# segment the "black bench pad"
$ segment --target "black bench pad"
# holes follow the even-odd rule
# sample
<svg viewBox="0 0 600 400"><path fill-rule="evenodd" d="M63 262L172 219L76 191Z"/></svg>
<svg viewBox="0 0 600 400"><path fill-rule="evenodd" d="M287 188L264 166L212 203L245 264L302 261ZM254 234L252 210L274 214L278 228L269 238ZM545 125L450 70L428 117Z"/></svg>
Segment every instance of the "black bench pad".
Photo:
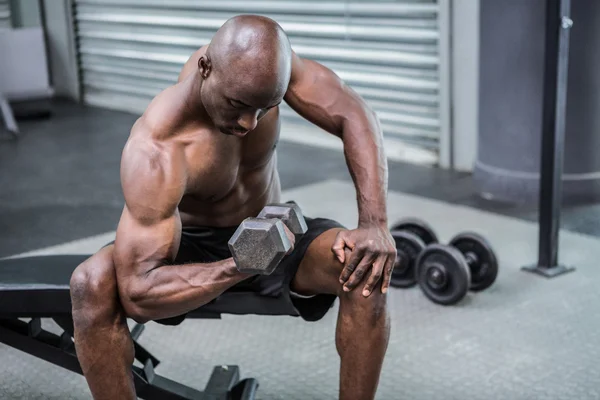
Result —
<svg viewBox="0 0 600 400"><path fill-rule="evenodd" d="M39 256L0 260L0 315L4 315L28 317L41 316L52 316L71 313L71 306L69 292L69 283L72 271L90 255L53 255L51 256Z"/></svg>
<svg viewBox="0 0 600 400"><path fill-rule="evenodd" d="M0 317L49 317L71 314L71 305L69 291L69 282L74 269L91 255L68 255L55 255L37 256L0 260ZM188 318L218 318L221 313L234 314L287 315L290 307L280 300L263 296L258 296L254 293L230 291L226 292L210 303L188 314Z"/></svg>

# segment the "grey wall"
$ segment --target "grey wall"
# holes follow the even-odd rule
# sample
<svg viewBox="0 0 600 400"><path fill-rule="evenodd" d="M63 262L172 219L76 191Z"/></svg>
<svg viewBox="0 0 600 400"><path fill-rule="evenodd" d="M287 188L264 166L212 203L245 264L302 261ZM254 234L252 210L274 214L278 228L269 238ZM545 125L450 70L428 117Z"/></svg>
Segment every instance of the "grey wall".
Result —
<svg viewBox="0 0 600 400"><path fill-rule="evenodd" d="M75 44L73 37L74 33L72 21L71 2L68 0L42 0L45 29L46 33L52 84L57 96L78 100L80 95Z"/></svg>
<svg viewBox="0 0 600 400"><path fill-rule="evenodd" d="M11 14L13 28L22 28L37 27L41 26L41 14L39 0L10 0Z"/></svg>
<svg viewBox="0 0 600 400"><path fill-rule="evenodd" d="M534 151L540 144L541 100L543 81L545 0L481 0L480 38L479 143L478 151L479 162L491 167L501 168L510 166L510 171L532 172L537 171L539 166L539 153ZM530 157L524 157L525 151L530 153Z"/></svg>
<svg viewBox="0 0 600 400"><path fill-rule="evenodd" d="M10 7L10 2L7 0L0 0L0 29L8 29L12 28L11 12Z"/></svg>
<svg viewBox="0 0 600 400"><path fill-rule="evenodd" d="M572 17L574 24L571 31L568 90L567 97L567 139L565 149L565 171L570 174L569 179L588 180L594 176L576 176L580 174L586 174L600 170L600 23L600 1L592 0L573 0Z"/></svg>
<svg viewBox="0 0 600 400"><path fill-rule="evenodd" d="M462 171L472 171L476 157L478 136L478 107L479 99L478 95L479 73L479 24L480 0L457 0L452 2L452 43L452 49L450 53L452 69L452 76L450 80L452 96L452 139L451 143L452 159L452 165L454 169Z"/></svg>
<svg viewBox="0 0 600 400"><path fill-rule="evenodd" d="M13 28L27 28L44 26L45 40L50 77L50 83L54 91L55 96L79 99L79 88L76 58L74 46L71 16L71 4L69 0L10 0Z"/></svg>
<svg viewBox="0 0 600 400"><path fill-rule="evenodd" d="M517 201L537 201L539 184L544 58L545 0L481 0L480 20L479 109L479 134L477 159L474 175L481 191L486 196ZM572 0L573 27L571 33L571 43L564 173L564 193L566 198L596 197L600 192L600 159L596 154L600 143L598 107L600 103L597 91L599 83L600 38L596 22L600 16L600 2L584 0Z"/></svg>

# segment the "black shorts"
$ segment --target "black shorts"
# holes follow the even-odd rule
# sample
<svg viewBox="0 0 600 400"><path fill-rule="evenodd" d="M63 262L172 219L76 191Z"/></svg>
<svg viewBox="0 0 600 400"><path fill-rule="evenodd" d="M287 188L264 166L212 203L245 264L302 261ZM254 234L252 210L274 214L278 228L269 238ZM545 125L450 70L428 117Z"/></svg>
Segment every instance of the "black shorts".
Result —
<svg viewBox="0 0 600 400"><path fill-rule="evenodd" d="M308 229L296 242L293 252L286 256L271 275L256 275L241 282L230 288L222 295L202 307L202 310L213 312L231 314L284 315L300 317L307 321L317 321L325 315L334 303L336 295L322 294L311 296L303 296L293 293L290 289L290 285L309 245L318 236L324 232L333 228L345 228L339 223L330 219L305 217ZM215 262L231 257L227 242L238 227L219 228L211 227L183 227L180 245L175 264ZM179 325L187 315L173 317L154 321L166 325ZM160 268L168 268L167 265Z"/></svg>

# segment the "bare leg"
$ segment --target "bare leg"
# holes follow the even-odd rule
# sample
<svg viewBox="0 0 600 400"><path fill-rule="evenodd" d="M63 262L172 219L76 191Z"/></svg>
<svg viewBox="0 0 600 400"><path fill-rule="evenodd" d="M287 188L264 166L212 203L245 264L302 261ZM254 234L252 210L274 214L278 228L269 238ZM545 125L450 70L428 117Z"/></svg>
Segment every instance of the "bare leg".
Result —
<svg viewBox="0 0 600 400"><path fill-rule="evenodd" d="M77 267L72 276L70 286L75 333L74 338L78 359L94 399L136 399L132 373L134 354L133 344L127 324L125 315L119 301L115 271L112 259L112 245L102 249L96 254Z"/></svg>
<svg viewBox="0 0 600 400"><path fill-rule="evenodd" d="M336 345L341 361L339 398L343 400L363 400L374 399L378 384L382 365L389 340L390 324L387 306L387 296L382 294L379 285L368 298L362 297L362 286L348 293L343 292L339 279L343 266L333 255L331 248L339 229L332 229L322 234L311 243L292 283L292 290L298 293L307 295L325 293L338 295L340 302L336 333Z"/></svg>

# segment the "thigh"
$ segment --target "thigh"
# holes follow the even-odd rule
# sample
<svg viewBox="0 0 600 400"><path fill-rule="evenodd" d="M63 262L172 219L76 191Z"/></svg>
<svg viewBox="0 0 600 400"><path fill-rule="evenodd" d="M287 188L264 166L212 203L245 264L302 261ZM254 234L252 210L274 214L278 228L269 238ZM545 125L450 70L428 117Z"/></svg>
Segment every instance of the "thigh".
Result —
<svg viewBox="0 0 600 400"><path fill-rule="evenodd" d="M337 232L345 228L338 222L324 218L306 218L308 231L297 240L294 251L284 259L271 275L256 275L230 288L213 304L209 304L204 308L222 313L272 315L284 315L299 316L308 321L316 321L322 318L332 306L337 296L338 288L342 286L338 283L341 268L337 272L331 248Z"/></svg>
<svg viewBox="0 0 600 400"><path fill-rule="evenodd" d="M300 263L291 285L291 290L302 295L331 294L338 295L342 289L342 284L338 281L344 265L338 261L332 250L332 246L338 233L346 228L340 227L336 227L325 231L316 237L309 245Z"/></svg>

